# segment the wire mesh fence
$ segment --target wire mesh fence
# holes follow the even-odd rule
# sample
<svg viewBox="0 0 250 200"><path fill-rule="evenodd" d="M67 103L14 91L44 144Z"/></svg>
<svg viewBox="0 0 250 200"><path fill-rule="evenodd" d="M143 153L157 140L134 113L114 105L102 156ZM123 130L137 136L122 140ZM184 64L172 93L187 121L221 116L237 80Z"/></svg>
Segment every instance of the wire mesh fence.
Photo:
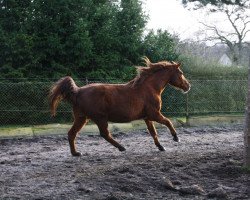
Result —
<svg viewBox="0 0 250 200"><path fill-rule="evenodd" d="M197 115L221 114L240 113L244 114L247 90L247 80L191 80L191 90L186 95L170 86L166 88L162 95L162 111L166 116L175 117L189 117ZM62 102L57 109L57 116L51 119L48 102L48 93L53 81L42 82L36 81L27 82L22 81L14 82L2 82L0 84L0 126L17 125L31 125L57 123L67 123L73 120L71 107L68 103ZM98 80L85 79L77 81L77 85L81 86L95 82L115 83L119 83L119 81L113 80Z"/></svg>

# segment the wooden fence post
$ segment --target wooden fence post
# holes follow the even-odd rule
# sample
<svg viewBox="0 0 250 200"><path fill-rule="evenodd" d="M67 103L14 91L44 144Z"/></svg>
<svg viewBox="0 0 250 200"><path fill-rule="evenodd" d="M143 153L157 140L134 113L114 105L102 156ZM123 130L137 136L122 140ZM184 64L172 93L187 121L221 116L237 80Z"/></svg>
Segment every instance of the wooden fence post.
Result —
<svg viewBox="0 0 250 200"><path fill-rule="evenodd" d="M189 100L188 96L189 96L187 92L186 97L186 106L185 111L186 121L186 125L189 126L190 125L189 120L189 116L190 118L189 113Z"/></svg>

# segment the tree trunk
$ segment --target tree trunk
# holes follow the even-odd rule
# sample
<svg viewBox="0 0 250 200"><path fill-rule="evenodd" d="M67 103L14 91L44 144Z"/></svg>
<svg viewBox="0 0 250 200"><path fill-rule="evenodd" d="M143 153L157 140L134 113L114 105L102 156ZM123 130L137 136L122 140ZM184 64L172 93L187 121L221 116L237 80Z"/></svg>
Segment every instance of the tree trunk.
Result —
<svg viewBox="0 0 250 200"><path fill-rule="evenodd" d="M242 61L243 49L242 41L239 41L239 42L237 46L238 50L237 48L238 60L238 65L242 65ZM250 63L250 60L249 61Z"/></svg>
<svg viewBox="0 0 250 200"><path fill-rule="evenodd" d="M245 121L244 138L245 152L244 158L245 156L245 165L246 167L250 167L250 49L249 52L249 60L248 83L248 88L247 99L246 104L247 102L246 109Z"/></svg>

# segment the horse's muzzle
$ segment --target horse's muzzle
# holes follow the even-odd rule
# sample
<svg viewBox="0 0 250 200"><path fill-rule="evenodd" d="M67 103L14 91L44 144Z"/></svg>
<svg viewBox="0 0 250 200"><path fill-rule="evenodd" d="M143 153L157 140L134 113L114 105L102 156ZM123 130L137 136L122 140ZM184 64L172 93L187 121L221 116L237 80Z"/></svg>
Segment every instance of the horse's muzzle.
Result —
<svg viewBox="0 0 250 200"><path fill-rule="evenodd" d="M188 93L191 88L191 85L189 83L186 88L185 86L183 89L183 93L185 94Z"/></svg>

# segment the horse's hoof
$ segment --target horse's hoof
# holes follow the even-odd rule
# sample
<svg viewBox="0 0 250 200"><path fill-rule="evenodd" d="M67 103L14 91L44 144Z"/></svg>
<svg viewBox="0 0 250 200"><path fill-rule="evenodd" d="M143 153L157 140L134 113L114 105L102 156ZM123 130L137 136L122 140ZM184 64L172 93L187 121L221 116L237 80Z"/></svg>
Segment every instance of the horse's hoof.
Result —
<svg viewBox="0 0 250 200"><path fill-rule="evenodd" d="M118 147L119 151L123 152L121 151L125 151L127 150L123 147L119 147L119 149Z"/></svg>
<svg viewBox="0 0 250 200"><path fill-rule="evenodd" d="M81 154L80 152L74 152L76 153L72 153L72 156L78 157L82 155Z"/></svg>
<svg viewBox="0 0 250 200"><path fill-rule="evenodd" d="M173 139L175 142L179 142L179 138L176 136L174 136Z"/></svg>
<svg viewBox="0 0 250 200"><path fill-rule="evenodd" d="M158 145L158 149L161 151L165 151L165 148L164 147L160 145L159 147Z"/></svg>

